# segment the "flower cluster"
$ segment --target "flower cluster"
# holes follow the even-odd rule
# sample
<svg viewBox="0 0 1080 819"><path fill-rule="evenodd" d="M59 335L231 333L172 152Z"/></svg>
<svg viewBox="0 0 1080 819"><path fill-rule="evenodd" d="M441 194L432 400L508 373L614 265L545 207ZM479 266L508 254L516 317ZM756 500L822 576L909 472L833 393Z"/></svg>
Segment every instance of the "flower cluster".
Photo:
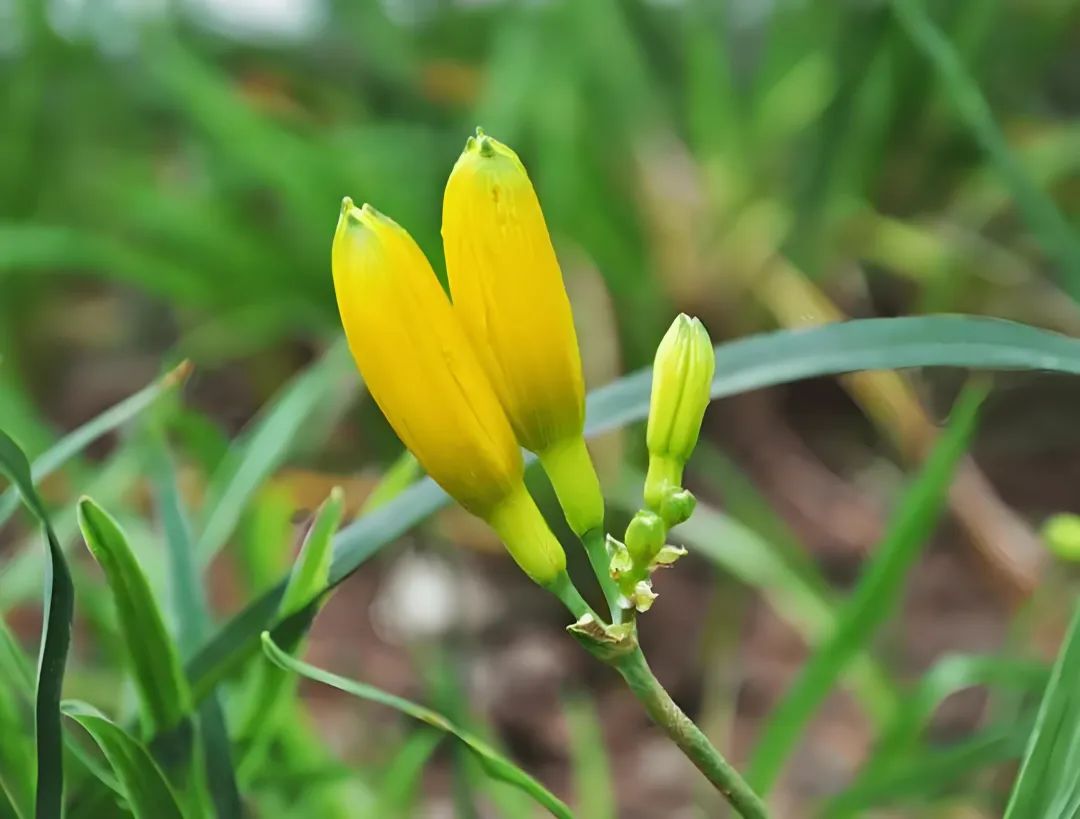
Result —
<svg viewBox="0 0 1080 819"><path fill-rule="evenodd" d="M333 285L349 346L369 391L401 440L433 479L464 508L489 523L519 565L537 584L566 587L565 555L524 485L521 447L536 454L551 482L571 529L587 543L595 542L601 556L597 575L626 610L645 610L654 598L648 575L685 552L663 544L670 528L690 516L695 500L681 485L683 468L694 447L709 394L714 357L709 337L699 321L680 314L657 350L647 435L650 462L645 487L645 506L630 523L623 543L609 538L604 552L604 501L583 437L585 397L581 360L569 300L539 201L523 164L513 150L477 129L454 166L444 193L442 230L450 293L446 294L424 254L403 227L371 207L344 199L332 248Z"/></svg>
<svg viewBox="0 0 1080 819"><path fill-rule="evenodd" d="M603 527L604 506L598 480L583 441L584 387L580 355L565 287L537 197L523 165L511 149L479 131L468 142L449 179L444 197L443 236L450 287L449 299L423 253L403 227L368 205L357 208L349 198L344 199L332 249L333 278L340 314L352 354L372 396L395 431L431 477L464 508L491 524L521 568L540 585L552 584L565 570L565 556L524 485L521 446L537 454L550 479L572 529L580 535Z"/></svg>

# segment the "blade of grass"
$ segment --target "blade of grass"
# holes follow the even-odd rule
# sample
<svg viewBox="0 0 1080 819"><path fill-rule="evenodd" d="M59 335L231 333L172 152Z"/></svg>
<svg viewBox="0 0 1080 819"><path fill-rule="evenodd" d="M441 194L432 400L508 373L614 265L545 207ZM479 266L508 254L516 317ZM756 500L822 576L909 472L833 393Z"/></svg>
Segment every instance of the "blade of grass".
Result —
<svg viewBox="0 0 1080 819"><path fill-rule="evenodd" d="M74 603L74 590L68 566L44 506L34 488L30 465L21 449L6 433L0 430L0 473L6 475L22 496L24 503L42 526L47 541L46 586L43 601L43 627L36 680L35 729L37 748L37 774L35 804L35 819L60 819L63 805L63 743L59 706L64 673L70 644Z"/></svg>
<svg viewBox="0 0 1080 819"><path fill-rule="evenodd" d="M212 625L194 554L189 520L177 487L175 473L163 434L157 433L150 442L151 477L159 516L163 525L169 557L169 575L178 636L177 642L181 657L187 657L209 633ZM212 691L200 704L198 709L199 739L203 753L203 766L215 810L219 819L242 816L243 812L233 762L227 724L217 691Z"/></svg>
<svg viewBox="0 0 1080 819"><path fill-rule="evenodd" d="M68 700L62 704L63 713L80 724L101 748L121 784L128 806L137 819L184 819L184 814L173 791L161 770L142 744L90 705L81 702Z"/></svg>
<svg viewBox="0 0 1080 819"><path fill-rule="evenodd" d="M946 366L982 369L1033 369L1080 374L1080 341L1017 323L962 316L858 320L799 330L785 330L719 345L712 394L713 399L805 378L871 369L889 369L922 366ZM329 586L337 585L386 545L448 502L446 495L426 477L386 504L348 526L335 536ZM257 635L271 623L284 589L284 579L237 614L188 662L187 669L197 698L255 651ZM647 417L651 375L645 368L591 393L587 403L586 433L591 437ZM275 630L275 636L291 626L281 623Z"/></svg>
<svg viewBox="0 0 1080 819"><path fill-rule="evenodd" d="M33 481L39 482L57 470L95 441L122 426L149 407L164 393L183 384L191 370L190 362L184 361L155 382L125 399L68 434L34 460L31 471ZM0 527L4 524L18 505L18 495L14 487L0 495Z"/></svg>
<svg viewBox="0 0 1080 819"><path fill-rule="evenodd" d="M807 723L851 660L866 648L880 625L889 617L899 597L904 579L928 538L941 512L955 467L965 452L975 426L978 409L986 393L985 388L967 388L957 401L950 424L898 506L882 543L876 548L855 589L841 608L836 625L831 635L811 656L765 724L749 764L748 779L759 793L768 791L775 782Z"/></svg>
<svg viewBox="0 0 1080 819"><path fill-rule="evenodd" d="M419 730L411 733L381 776L376 804L370 815L374 817L406 816L415 815L414 806L424 768L443 738L441 733L431 730Z"/></svg>
<svg viewBox="0 0 1080 819"><path fill-rule="evenodd" d="M244 696L245 704L239 735L245 745L240 765L242 778L247 779L253 771L265 766L269 743L278 724L283 706L292 699L296 679L267 659L256 666L252 681ZM301 611L326 588L330 565L333 536L340 524L344 509L344 494L340 487L334 487L328 498L320 507L295 562L277 613L281 621ZM303 633L294 635L284 646L290 652L296 651Z"/></svg>
<svg viewBox="0 0 1080 819"><path fill-rule="evenodd" d="M1080 692L1076 683L1080 676L1080 604L1075 611L1043 698L1005 814L1006 819L1020 819L1037 816L1046 819L1072 819L1080 813L1080 778L1076 775L1080 765Z"/></svg>
<svg viewBox="0 0 1080 819"><path fill-rule="evenodd" d="M478 738L458 728L441 715L429 709L371 686L344 678L298 660L283 652L273 641L268 632L263 632L262 639L264 652L275 663L285 670L338 689L362 699L385 705L455 737L473 753L490 776L518 787L553 815L562 819L572 819L572 814L567 806L530 775L515 765Z"/></svg>
<svg viewBox="0 0 1080 819"><path fill-rule="evenodd" d="M937 26L920 0L890 0L890 5L898 22L915 45L933 65L963 122L986 153L1015 200L1020 213L1047 253L1055 259L1060 267L1064 287L1074 299L1080 301L1080 238L1050 197L1034 184L1010 148L995 120L989 105L949 39Z"/></svg>
<svg viewBox="0 0 1080 819"><path fill-rule="evenodd" d="M104 572L116 606L120 628L131 663L146 725L150 732L171 732L187 720L192 710L190 690L181 670L178 652L165 624L146 577L132 551L127 538L116 521L90 498L84 497L78 503L79 523L88 548Z"/></svg>
<svg viewBox="0 0 1080 819"><path fill-rule="evenodd" d="M295 377L280 391L271 404L233 446L212 480L203 514L203 524L196 551L203 566L215 554L232 534L251 496L287 456L296 438L326 401L328 396L353 369L345 343L341 342L330 348L319 361Z"/></svg>
<svg viewBox="0 0 1080 819"><path fill-rule="evenodd" d="M880 782L890 780L895 769L902 768L906 761L926 752L917 744L920 736L939 705L950 696L965 689L980 685L1006 686L1027 690L1046 682L1047 668L1039 663L1009 660L993 656L950 655L941 659L901 701L901 706L876 743L873 751L848 789L857 793L874 792ZM842 795L824 811L832 819L840 819L855 815L853 804Z"/></svg>
<svg viewBox="0 0 1080 819"><path fill-rule="evenodd" d="M569 749L576 799L576 808L579 815L593 819L615 819L617 815L616 793L601 726L594 702L584 694L567 699L565 703L565 715L570 738Z"/></svg>

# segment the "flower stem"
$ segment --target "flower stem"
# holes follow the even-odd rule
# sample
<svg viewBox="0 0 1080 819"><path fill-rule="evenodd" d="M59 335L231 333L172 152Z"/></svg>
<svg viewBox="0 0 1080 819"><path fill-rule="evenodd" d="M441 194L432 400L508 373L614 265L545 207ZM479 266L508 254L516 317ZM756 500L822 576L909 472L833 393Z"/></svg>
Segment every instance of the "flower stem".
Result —
<svg viewBox="0 0 1080 819"><path fill-rule="evenodd" d="M639 647L611 663L624 678L632 692L644 706L651 719L667 733L683 752L720 792L740 815L746 819L768 819L768 812L764 803L741 776L712 745L704 734L677 705L652 673Z"/></svg>
<svg viewBox="0 0 1080 819"><path fill-rule="evenodd" d="M600 620L585 600L584 600L566 571L561 571L554 580L544 585L546 589L559 599L575 618L581 619L585 614L590 614L598 621Z"/></svg>
<svg viewBox="0 0 1080 819"><path fill-rule="evenodd" d="M596 528L585 533L581 539L594 573L601 588L611 616L611 622L616 623L622 622L622 608L620 604L621 593L610 572L610 558L606 545L606 536L602 528Z"/></svg>

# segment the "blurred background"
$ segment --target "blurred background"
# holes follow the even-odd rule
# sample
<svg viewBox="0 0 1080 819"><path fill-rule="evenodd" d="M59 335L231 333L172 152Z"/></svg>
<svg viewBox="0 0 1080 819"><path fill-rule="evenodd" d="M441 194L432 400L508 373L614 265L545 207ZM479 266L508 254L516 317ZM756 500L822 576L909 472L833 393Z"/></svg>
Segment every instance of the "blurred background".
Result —
<svg viewBox="0 0 1080 819"><path fill-rule="evenodd" d="M164 403L184 495L200 523L214 608L223 619L286 572L315 506L338 484L353 516L388 469L402 481L415 473L343 354L329 271L329 244L342 195L371 203L406 226L444 275L439 230L443 184L467 136L477 125L518 150L536 185L564 267L591 387L646 365L676 311L699 314L716 340L852 317L961 312L1005 317L1078 336L1080 268L1061 239L1080 223L1080 4L1073 0L965 0L926 4L952 60L943 75L919 45L919 22L876 0L600 0L513 2L470 0L0 0L0 424L33 456L187 358L195 367L180 395ZM658 603L642 622L642 641L661 680L739 765L803 661L818 618L850 587L885 530L890 510L966 375L939 371L818 380L723 400L712 407L689 476L701 510L680 536L692 555L657 580ZM395 543L338 590L314 625L309 660L433 705L490 737L587 817L722 816L722 808L687 761L650 727L630 696L561 632L566 615L523 577L475 522L447 511ZM1080 389L1073 380L1028 374L996 377L971 456L953 486L948 514L905 581L904 599L872 646L888 690L910 690L946 657L977 655L1015 662L1052 658L1076 590L1074 573L1045 549L1037 532L1051 512L1080 510ZM866 685L837 689L810 725L774 794L779 816L807 816L862 782L857 808L885 816L999 816L1031 718L1027 682L1002 697L947 669L919 748L874 764L879 742ZM484 779L469 760L393 713L306 685L294 735L270 774L247 781L256 816L524 816L530 809ZM165 560L147 495L146 430L136 421L109 435L42 487L74 560L80 612L67 689L109 711L128 703L108 592L77 538L72 500L87 491L122 518L153 581L164 586ZM0 613L32 649L40 619L41 560L33 526L17 517L0 530ZM638 505L643 431L635 426L594 442L616 529ZM906 779L871 776L906 771L920 759L941 760ZM760 554L784 556L779 570L761 570ZM1008 736L990 747L990 726Z"/></svg>

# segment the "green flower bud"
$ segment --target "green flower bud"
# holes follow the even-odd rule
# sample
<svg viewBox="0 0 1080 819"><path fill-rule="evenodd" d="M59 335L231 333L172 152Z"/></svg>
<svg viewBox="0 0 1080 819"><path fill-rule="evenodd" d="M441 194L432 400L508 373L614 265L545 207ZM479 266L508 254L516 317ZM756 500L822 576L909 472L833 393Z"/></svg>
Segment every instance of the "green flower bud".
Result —
<svg viewBox="0 0 1080 819"><path fill-rule="evenodd" d="M667 529L659 514L646 510L641 510L631 520L626 530L625 537L625 544L636 565L647 566L661 549L664 545Z"/></svg>
<svg viewBox="0 0 1080 819"><path fill-rule="evenodd" d="M659 344L654 361L652 389L646 438L650 459L645 488L646 505L658 511L663 500L668 494L681 488L683 468L696 446L704 412L709 403L711 384L715 367L715 356L710 338L701 321L680 313Z"/></svg>
<svg viewBox="0 0 1080 819"><path fill-rule="evenodd" d="M1051 552L1061 559L1073 562L1080 561L1080 516L1072 514L1063 513L1052 516L1044 523L1041 533L1044 541Z"/></svg>

